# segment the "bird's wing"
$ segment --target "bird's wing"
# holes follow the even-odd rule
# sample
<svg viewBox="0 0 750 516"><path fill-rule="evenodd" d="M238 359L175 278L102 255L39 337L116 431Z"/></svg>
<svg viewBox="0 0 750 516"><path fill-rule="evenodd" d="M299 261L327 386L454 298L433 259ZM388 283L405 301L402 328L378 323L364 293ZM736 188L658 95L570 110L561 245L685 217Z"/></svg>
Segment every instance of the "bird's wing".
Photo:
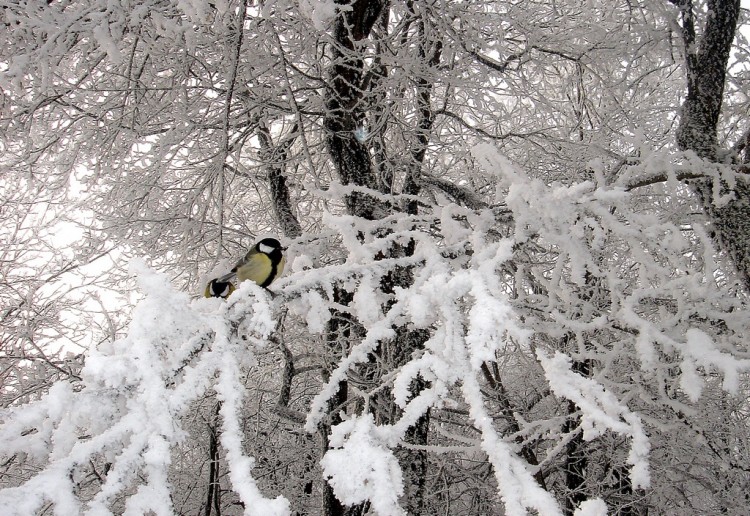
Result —
<svg viewBox="0 0 750 516"><path fill-rule="evenodd" d="M250 260L251 256L257 253L258 252L253 249L252 249L246 253L243 257L239 259L232 269L231 272L235 274L237 270L247 262Z"/></svg>
<svg viewBox="0 0 750 516"><path fill-rule="evenodd" d="M249 260L237 267L236 273L239 281L251 280L260 285L266 280L271 273L273 268L271 259L266 255L262 253L257 253Z"/></svg>
<svg viewBox="0 0 750 516"><path fill-rule="evenodd" d="M220 282L228 282L234 279L237 275L237 270L245 263L249 260L250 256L255 253L250 251L238 261L231 270L231 271L215 279Z"/></svg>
<svg viewBox="0 0 750 516"><path fill-rule="evenodd" d="M215 279L215 281L224 283L228 282L233 279L236 275L236 274L235 270L232 271L220 277Z"/></svg>

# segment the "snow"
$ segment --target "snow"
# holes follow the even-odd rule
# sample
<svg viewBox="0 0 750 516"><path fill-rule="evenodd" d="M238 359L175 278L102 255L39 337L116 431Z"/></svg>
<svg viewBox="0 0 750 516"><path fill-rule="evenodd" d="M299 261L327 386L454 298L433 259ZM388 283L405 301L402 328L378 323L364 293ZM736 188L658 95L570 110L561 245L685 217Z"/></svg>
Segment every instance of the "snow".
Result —
<svg viewBox="0 0 750 516"><path fill-rule="evenodd" d="M222 404L222 424L221 443L226 453L231 483L246 505L246 513L266 516L289 514L289 503L283 497L265 498L252 478L252 460L242 449L242 432L238 419L243 397L238 368L254 363L254 352L264 348L275 325L268 293L250 282L243 283L228 302L206 299L191 300L188 294L174 290L165 275L157 273L140 261L134 261L130 266L145 297L134 310L128 334L103 350L93 349L82 371L82 389L74 391L68 383L57 384L39 401L6 413L0 432L2 453L30 452L48 463L46 468L19 487L0 491L0 506L13 508L4 514L33 514L46 502L53 502L55 514L109 514L109 506L139 475L142 480L134 494L127 497L124 514L141 514L151 511L159 515L173 514L168 473L174 449L186 436L183 426L192 402L201 397L212 384ZM112 457L113 464L101 488L84 511L79 508L71 484L71 473L101 452ZM21 437L27 428L38 428L38 432Z"/></svg>
<svg viewBox="0 0 750 516"><path fill-rule="evenodd" d="M607 516L608 512L606 503L600 499L593 499L582 502L578 509L577 508L573 516Z"/></svg>
<svg viewBox="0 0 750 516"><path fill-rule="evenodd" d="M308 17L312 21L313 25L317 30L322 31L328 27L335 17L337 9L341 7L333 0L299 0L300 11Z"/></svg>
<svg viewBox="0 0 750 516"><path fill-rule="evenodd" d="M373 428L369 414L353 418L337 426L332 432L337 436L326 455L324 466L337 495L348 503L357 503L368 499L375 505L384 501L372 498L377 492L361 488L362 483L379 482L392 490L397 483L389 467L390 452L385 449L397 446L409 427L432 406L440 406L451 386L459 385L474 425L481 433L481 448L487 455L495 473L501 498L509 515L526 514L529 508L545 515L562 514L552 495L537 484L524 461L517 456L513 446L498 435L486 410L479 382L481 364L494 360L498 350L512 339L518 342L526 341L531 333L521 327L495 271L512 256L512 240L491 242L474 234L471 244L475 250L467 269L459 262L451 269L441 257L440 251L427 242L421 242L413 259L425 261L415 272L414 285L408 290L398 290L394 303L384 315L375 310L372 280L365 273L357 286L355 309L370 319L364 339L353 347L348 356L344 357L313 401L305 428L312 432L323 415L328 402L356 363L365 361L379 341L392 337L391 327L394 320L406 320L419 328L438 323L425 345L425 351L408 362L399 370L393 382L394 399L405 411L396 423ZM353 442L362 450L355 460L372 465L356 475L357 482L350 485L344 471L351 471L354 458ZM367 259L366 243L349 238L349 259L357 262ZM414 397L408 388L419 375L431 384ZM375 511L379 514L400 514L400 509L390 500ZM491 226L484 214L471 214L471 222L478 228ZM458 214L455 207L449 207L450 216L443 216L444 221ZM352 231L341 222L329 219L330 224ZM464 307L467 300L471 300L468 311Z"/></svg>
<svg viewBox="0 0 750 516"><path fill-rule="evenodd" d="M313 290L301 295L300 303L294 303L291 307L299 313L304 314L308 329L315 334L321 334L325 331L326 325L330 319L331 315L330 311L319 292Z"/></svg>
<svg viewBox="0 0 750 516"><path fill-rule="evenodd" d="M633 486L637 488L649 487L650 481L648 459L650 448L649 441L639 417L633 413L612 394L593 379L580 376L571 369L572 359L559 351L551 356L539 348L537 354L552 390L556 395L573 401L581 411L581 424L584 440L595 439L607 430L628 436L632 439L628 462L633 466L630 475Z"/></svg>
<svg viewBox="0 0 750 516"><path fill-rule="evenodd" d="M517 324L514 312L507 301L493 297L480 277L476 277L471 292L476 299L469 313L469 329L466 336L466 342L471 359L471 366L476 372L484 362L494 362L499 346L511 336L515 337L522 342L531 334L521 329Z"/></svg>
<svg viewBox="0 0 750 516"><path fill-rule="evenodd" d="M365 333L337 363L310 403L305 429L313 434L327 415L329 402L359 364L367 362L378 347L396 336L395 328L427 329L430 337L403 364L383 377L402 413L387 424L377 424L368 411L343 413L344 421L334 427L321 466L338 499L350 505L369 500L376 514L404 514L399 502L405 483L394 453L413 425L431 409L460 404L478 435L472 447L487 454L507 515L562 513L557 500L534 480L534 469L519 456L517 443L499 431L489 411L482 367L504 356L507 349L521 349L541 365L546 385L555 396L576 403L584 440L593 440L609 432L629 438L630 481L635 488L649 487L651 442L641 416L629 407L629 399L603 378L578 374L573 367L575 350L586 351L589 344L604 364L614 354L583 337L588 332L624 333L623 340L605 344L629 349L645 375L661 369L664 352L672 354L681 371L677 384L691 402L700 399L709 372L720 373L726 392L739 394L741 375L750 370L750 360L736 357L713 333L690 325L692 309L712 313L711 286L682 264L688 241L671 225L627 210L633 196L619 187L607 187L603 181L548 185L524 175L520 168L486 146L472 152L505 180L507 206L513 212L514 238L489 236L496 224L491 210L475 211L448 204L425 222L392 218L377 223L330 213L323 218L328 234L341 237L343 263L318 269L314 258L301 252L278 296L310 333L324 334L333 310L348 310L363 326ZM42 401L8 412L0 433L4 454L22 450L47 463L46 468L20 487L0 492L0 503L14 503L31 513L49 501L61 512L105 514L126 489L125 514L171 514L169 474L175 448L186 439L185 416L194 401L213 390L220 403L220 442L232 487L245 505L247 514L289 514L291 503L275 493L265 494L254 477L255 461L244 449L243 407L247 404L242 372L257 365L257 354L269 351L279 306L266 290L244 281L229 299L192 299L142 262L134 261L130 267L145 298L137 305L126 337L91 350L83 369L81 391L58 383ZM555 259L543 277L543 289L558 288L558 297L547 296L548 304L522 311L505 279L520 245L542 238L556 249ZM75 497L62 492L48 493L43 484L69 491L78 467L100 453L114 463L99 491L84 508ZM617 238L640 258L631 269L642 286L634 289L596 259ZM395 267L414 267L412 285L388 297L379 286L384 275ZM581 303L583 289L591 288L591 275L606 285L607 308ZM392 244L408 238L416 240L414 256L382 259ZM561 350L537 337L541 333L572 336L573 347ZM338 281L354 294L349 306L336 305L331 285ZM420 222L442 228L441 241L405 229ZM603 500L589 500L578 508L577 515L606 513ZM417 377L427 384L417 395L410 388ZM380 224L389 225L388 237L376 237ZM744 323L741 315L729 327L738 332ZM549 461L563 448L551 446ZM627 331L611 327L612 317ZM38 432L20 437L30 427ZM572 303L583 306L571 314ZM556 432L553 422L544 431Z"/></svg>
<svg viewBox="0 0 750 516"><path fill-rule="evenodd" d="M708 428L700 437L716 457L696 459L689 487L709 494L717 472L700 472L701 462L736 471L746 428L730 420L747 408L747 292L735 286L730 258L714 249L712 230L694 215L696 203L680 180L697 170L713 182L711 206L724 207L734 198L739 169L704 161L693 152L674 152L666 140L650 141L655 133L670 133L646 112L672 113L681 91L649 84L676 63L673 41L652 25L665 14L642 9L622 23L616 7L607 7L603 22L623 26L644 53L634 57L626 41L596 45L598 26L586 27L593 45L543 53L545 70L528 42L562 35L556 29L594 20L561 2L550 30L535 26L553 11L526 12L522 1L497 25L493 8L464 9L472 2L456 3L448 23L437 23L426 5L393 6L388 23L351 47L338 47L326 32L337 15L353 6L331 0L267 2L241 9L227 1L179 0L125 9L117 3L36 2L28 14L8 3L8 33L15 41L0 63L0 84L8 88L8 157L3 163L39 180L46 170L95 161L105 172L146 179L121 199L144 208L132 217L108 213L147 248L163 249L163 238L145 235L189 212L176 240L186 245L177 255L195 266L242 231L270 223L262 176L244 162L257 165L255 126L268 122L276 139L296 115L300 139L287 155L289 184L311 234L292 244L303 248L271 293L245 281L229 299L193 299L140 260L130 266L143 296L125 336L90 349L79 380L54 384L40 400L1 410L0 453L30 458L29 477L21 486L0 490L0 504L8 514L171 514L177 511L170 474L195 422L194 406L204 399L221 402L217 424L224 477L251 515L288 515L294 503L266 487L248 442L249 373L269 361L268 375L280 373L279 341L295 362L294 415L310 407L304 429L313 435L322 428L341 382L361 379L360 365L386 366L373 385L352 384L320 466L339 500L350 505L370 501L376 514L403 514L404 476L395 457L410 429L426 413L450 406L460 431L432 430L464 446L424 446L428 452L469 450L494 476L505 514L562 513L557 486L544 490L533 475L549 470L558 482L567 439L580 433L587 442L612 434L626 438L631 485L637 489L664 482L649 461L691 447L689 442L665 443L684 424ZM388 160L373 167L411 168L415 134L431 137L424 171L475 194L494 209L466 209L437 188L420 197L379 192L331 180L323 107L337 81L329 75L331 47L362 69L375 96L346 100L346 113L381 113L382 121L356 120L351 138L371 142L365 126L384 131ZM477 76L478 91L460 76L486 44L478 38L491 28L506 37L488 49L493 60L511 56L512 74L497 82ZM417 217L396 209L376 221L345 215L345 198L357 192L394 207L419 199ZM434 83L429 92L443 104L431 135L416 132L422 77ZM324 335L334 312L350 314L362 326L336 348ZM411 330L421 339L393 367L377 353ZM587 101L573 107L566 83L567 52L584 57L576 82ZM457 66L416 61L427 40L442 42ZM78 486L103 459L112 465L86 499ZM226 89L223 59L238 50L237 90ZM392 295L380 284L389 273L407 270L414 276ZM156 211L147 190L189 192ZM578 516L606 515L604 499L589 499L575 510ZM390 393L399 411L371 416L380 393ZM205 165L218 157L228 159L219 184ZM629 65L611 72L599 59L616 54ZM228 194L256 180L259 188L246 199ZM210 242L216 210L227 237ZM596 88L614 77L628 95ZM396 244L416 246L412 257L389 252ZM581 107L588 111L572 128L564 118ZM494 143L474 143L488 130L499 131ZM346 306L333 292L340 287L354 296ZM241 18L244 48L232 48ZM100 180L90 172L75 195ZM224 130L221 156L215 153L220 126ZM522 98L513 99L516 78L523 84ZM521 106L534 104L542 125ZM540 450L537 464L521 452ZM411 389L418 378L427 384L418 394ZM389 106L370 104L383 92ZM31 209L27 224L43 225ZM35 264L25 263L22 270L33 278ZM637 26L644 19L648 33L644 39ZM728 121L742 106L733 100ZM299 416L288 424L300 435ZM580 417L580 427L560 430ZM174 211L183 201L193 212ZM369 73L382 64L385 76ZM725 126L728 140L738 130Z"/></svg>
<svg viewBox="0 0 750 516"><path fill-rule="evenodd" d="M337 498L347 506L370 500L376 514L384 516L393 516L406 514L399 504L397 499L404 493L402 473L398 462L388 446L382 443L383 429L375 425L372 415L367 414L336 425L331 431L329 449L321 460L324 475L332 487Z"/></svg>
<svg viewBox="0 0 750 516"><path fill-rule="evenodd" d="M259 516L280 516L289 514L289 502L280 496L272 500L265 498L261 493L252 477L253 459L244 453L242 444L243 435L239 417L242 400L242 392L238 390L236 386L241 385L238 366L234 359L234 353L223 353L223 361L219 381L215 387L219 399L222 403L220 413L222 420L221 444L226 451L226 459L229 465L229 475L233 486L240 496L245 505L245 514ZM221 343L228 346L234 345L228 342Z"/></svg>
<svg viewBox="0 0 750 516"><path fill-rule="evenodd" d="M98 44L105 50L110 60L115 63L119 63L122 59L122 54L110 31L110 27L108 23L103 23L93 28L92 33L96 39Z"/></svg>
<svg viewBox="0 0 750 516"><path fill-rule="evenodd" d="M525 182L524 178L525 174L508 158L504 155L500 153L495 145L490 143L481 143L472 147L471 153L480 164L484 171L502 180L501 185L505 186L521 184Z"/></svg>
<svg viewBox="0 0 750 516"><path fill-rule="evenodd" d="M379 285L380 279L370 272L365 272L360 279L359 287L354 296L352 307L354 312L358 319L365 327L369 327L376 323L380 317L382 298L377 293Z"/></svg>
<svg viewBox="0 0 750 516"><path fill-rule="evenodd" d="M709 335L697 328L690 328L685 333L686 340L682 348L683 353L681 385L692 401L697 401L702 391L703 382L697 371L696 366L701 366L707 370L714 369L722 373L724 378L722 388L732 394L737 394L739 387L739 377L742 372L750 371L750 359L739 359L717 349L713 341Z"/></svg>

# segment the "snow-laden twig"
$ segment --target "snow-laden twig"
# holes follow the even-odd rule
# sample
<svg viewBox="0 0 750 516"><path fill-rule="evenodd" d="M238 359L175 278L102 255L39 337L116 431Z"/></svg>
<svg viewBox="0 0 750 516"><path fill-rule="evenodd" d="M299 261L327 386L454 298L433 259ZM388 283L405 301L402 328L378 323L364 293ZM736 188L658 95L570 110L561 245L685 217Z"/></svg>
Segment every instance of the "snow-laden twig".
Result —
<svg viewBox="0 0 750 516"><path fill-rule="evenodd" d="M91 351L75 390L67 383L56 384L39 402L3 412L0 430L0 451L4 455L29 452L44 465L41 471L22 485L0 491L0 506L6 508L4 514L31 515L50 502L56 514L111 514L116 499L124 499L123 514L173 514L169 470L175 449L188 435L183 425L192 405L213 387L222 401L222 444L226 452L232 484L245 505L247 514L278 515L289 513L288 503L284 498L268 499L257 488L251 474L252 459L244 454L239 419L242 398L240 369L254 363L254 350L264 346L274 325L267 292L248 282L238 289L228 303L215 299L191 301L187 294L174 291L164 275L158 274L136 262L132 268L146 297L137 305L127 336ZM75 480L80 477L92 461L100 461L104 456L109 463L104 480L88 503L77 498Z"/></svg>
<svg viewBox="0 0 750 516"><path fill-rule="evenodd" d="M631 438L631 449L627 460L632 465L631 478L634 487L641 488L649 487L650 481L648 457L650 447L649 440L639 417L625 406L614 396L593 379L583 377L571 370L571 358L557 351L552 357L539 348L537 354L553 392L557 395L573 401L581 411L581 423L584 439L591 440L603 434L607 429Z"/></svg>

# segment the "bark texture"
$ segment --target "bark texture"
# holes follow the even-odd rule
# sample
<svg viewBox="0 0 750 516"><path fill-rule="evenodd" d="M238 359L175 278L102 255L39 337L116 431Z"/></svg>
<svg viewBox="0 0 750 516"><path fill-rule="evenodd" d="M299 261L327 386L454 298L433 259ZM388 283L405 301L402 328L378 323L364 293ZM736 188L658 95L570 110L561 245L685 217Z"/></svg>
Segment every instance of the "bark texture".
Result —
<svg viewBox="0 0 750 516"><path fill-rule="evenodd" d="M364 127L364 121L372 88L388 73L388 69L376 61L367 78L361 42L369 37L378 22L385 31L387 1L356 0L338 14L333 31L332 63L329 70L330 81L326 99L325 127L327 131L327 147L342 184L362 187L347 196L346 205L350 214L368 220L378 220L392 213L395 208L387 205L369 193L378 191L391 193L393 184L393 171L389 165L383 140L374 139L374 163L367 143L357 138L357 131ZM424 451L402 448L396 452L404 472L405 488L404 505L408 514L421 514L424 506L427 457ZM426 336L419 332L410 332L402 328L397 331L399 337L390 342L383 342L374 354L370 363L362 365L361 375L366 381L383 373L376 365L384 358L391 367L398 367L413 350L423 346ZM419 191L418 177L432 123L429 99L431 88L426 82L420 82L420 134L413 153L414 160L407 174L404 192L415 196ZM362 337L356 330L359 326L355 320L349 320L342 326L349 329L346 335L329 324L329 349L335 355L345 352L349 341ZM324 514L353 516L367 512L369 503L345 508L335 498L329 486L325 486ZM409 444L426 445L429 426L429 411L407 433L405 439ZM376 419L394 421L397 412L388 392L382 392L380 401L372 403L378 406ZM384 292L392 292L395 285L404 286L412 281L408 269L399 277L387 276L380 284ZM347 400L347 384L342 382L334 405L343 406ZM320 430L326 434L338 421L333 405L330 419ZM394 246L389 254L393 256L413 252L412 246ZM339 303L346 306L351 300L351 292L338 292ZM407 212L416 213L415 204L407 207ZM415 394L421 389L422 385L413 385Z"/></svg>
<svg viewBox="0 0 750 516"><path fill-rule="evenodd" d="M693 0L670 0L681 10L682 26L682 36L685 46L687 78L687 95L681 109L680 120L676 136L677 143L680 149L694 151L699 157L715 162L729 162L732 158L731 152L724 150L719 145L717 127L721 110L730 51L736 33L740 10L740 0L708 0L706 20L699 42L697 34ZM741 175L732 187L734 199L723 205L718 205L715 201L716 196L727 192L717 192L716 188L726 189L729 185L716 185L712 179L693 179L688 182L699 197L706 213L713 225L712 234L719 249L726 253L732 260L739 276L746 288L750 288L750 184L746 176Z"/></svg>

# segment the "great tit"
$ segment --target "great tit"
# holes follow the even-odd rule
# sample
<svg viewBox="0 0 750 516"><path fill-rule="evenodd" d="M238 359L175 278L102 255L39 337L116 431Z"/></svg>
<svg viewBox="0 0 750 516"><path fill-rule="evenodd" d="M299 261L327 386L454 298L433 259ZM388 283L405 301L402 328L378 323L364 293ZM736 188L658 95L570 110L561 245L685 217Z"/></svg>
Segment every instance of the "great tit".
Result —
<svg viewBox="0 0 750 516"><path fill-rule="evenodd" d="M255 245L233 268L230 272L208 283L205 293L205 297L219 297L226 298L235 290L231 280L236 279L240 282L250 279L263 288L267 287L278 277L282 274L285 263L285 258L282 253L284 249L278 240L273 238L264 238Z"/></svg>
<svg viewBox="0 0 750 516"><path fill-rule="evenodd" d="M236 288L231 281L221 282L217 279L212 279L207 285L204 293L204 297L208 298L213 297L217 297L225 299L233 292Z"/></svg>

